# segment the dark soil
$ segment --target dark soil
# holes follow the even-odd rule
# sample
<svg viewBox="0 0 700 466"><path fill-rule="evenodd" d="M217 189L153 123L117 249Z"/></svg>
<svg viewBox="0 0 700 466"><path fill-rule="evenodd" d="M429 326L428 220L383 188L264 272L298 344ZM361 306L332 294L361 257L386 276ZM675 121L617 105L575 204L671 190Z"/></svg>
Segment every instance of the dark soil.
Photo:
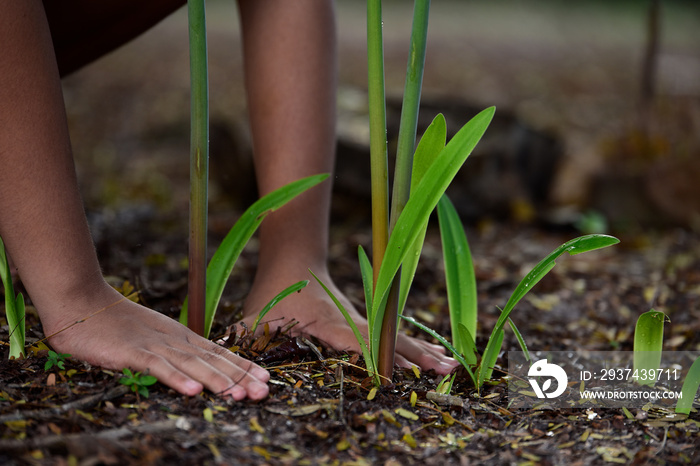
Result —
<svg viewBox="0 0 700 466"><path fill-rule="evenodd" d="M666 463L698 463L699 415L674 417L669 409L630 409L631 416L619 409L514 409L503 381L487 384L478 396L465 375L460 373L450 399L434 401L428 398L441 379L434 374L396 370L393 385L383 387L368 401L371 386L359 357L330 350L321 341L313 352L308 340L276 335L241 344L241 353L268 367L272 374L270 397L259 403L245 402L229 403L207 392L188 399L159 384L150 387L148 399L119 384L120 374L69 360L64 369L44 371L46 350L19 361L7 361L5 347L0 362L0 462L60 464L73 461L83 464L317 463L392 464L535 463L539 464ZM698 235L678 231L628 239L615 248L563 260L512 315L531 350L630 350L635 319L652 305L646 299L655 295L654 307L671 316L665 332L665 350L697 350L699 346L700 254ZM470 230L479 281L480 320L477 344L482 349L498 312L526 266L531 266L553 246L572 235L506 225L494 225L481 231ZM144 237L138 252L114 238L108 239L112 254L106 272L138 284L142 302L173 315L184 293L185 269L156 261L155 257L178 258L186 252L171 235L152 242L148 228L161 222L139 222ZM437 238L431 233L408 311L447 336L449 329ZM336 277L358 305L361 289L351 252L366 236L366 229L334 242L332 265ZM233 319L241 298L230 291L213 333L222 335ZM246 251L232 280L244 290L253 274L254 250ZM41 328L30 308L28 338L31 343L41 337ZM519 350L512 333L507 333L504 350ZM119 231L130 231L129 225L121 224ZM411 405L411 394L417 394L417 403ZM6 325L0 339L7 341ZM498 362L507 368L503 354Z"/></svg>
<svg viewBox="0 0 700 466"><path fill-rule="evenodd" d="M638 59L643 48L643 7L606 8L595 2L572 9L541 1L529 12L515 2L435 2L424 94L470 102L481 108L494 103L536 129L551 132L563 141L564 159L547 202L554 212L594 209L605 214L622 242L611 249L560 259L556 268L518 306L512 316L531 350L631 350L635 319L652 307L667 314L664 350L700 352L700 236L690 200L700 199L697 183L685 183L678 194L677 171L656 171L657 163L697 166L700 89L695 75L700 53L687 31L697 31L697 11L681 2L668 2L667 17L675 22L662 44L657 97L648 122L638 122ZM207 392L188 399L157 383L144 398L119 383L122 374L68 360L64 368L45 371L46 349L19 361L7 361L8 327L0 321L0 464L577 464L700 464L700 418L696 409L686 418L667 409L518 409L500 374L478 394L460 371L450 398L433 398L439 376L396 369L392 385L379 388L372 400L362 358L331 350L324 343L277 335L236 343L241 353L267 367L272 375L270 397L261 402L229 403ZM65 80L64 90L79 176L92 231L105 274L122 291L134 286L142 303L176 318L186 291L186 246L188 101L186 27L181 13L140 40ZM578 234L569 221L533 223L527 207L514 201L514 217L497 222L483 215L467 227L477 275L480 313L476 345L482 350L500 311L523 274L555 247ZM220 122L232 135L223 150L237 151L236 130L245 124L237 34L224 28L236 20L231 8L212 1L210 41L213 122ZM330 271L354 303L362 309L362 293L356 257L357 245L370 243L366 212L339 193L334 202ZM406 312L445 335L450 333L439 237L431 228ZM364 82L363 10L341 0L339 7L340 37L341 135L349 135L353 121L342 114ZM390 95L401 89L409 19L398 2L387 2L387 81ZM212 331L223 336L231 327L255 272L255 240L238 261ZM249 201L233 202L224 182L216 179L211 188L210 245L215 247ZM658 225L659 211L632 215L630 205L645 207L647 190L674 222ZM28 307L27 338L30 345L45 337L32 305ZM641 192L621 189L626 174L639 181ZM506 330L504 351L520 349L514 335ZM497 363L507 369L505 351Z"/></svg>

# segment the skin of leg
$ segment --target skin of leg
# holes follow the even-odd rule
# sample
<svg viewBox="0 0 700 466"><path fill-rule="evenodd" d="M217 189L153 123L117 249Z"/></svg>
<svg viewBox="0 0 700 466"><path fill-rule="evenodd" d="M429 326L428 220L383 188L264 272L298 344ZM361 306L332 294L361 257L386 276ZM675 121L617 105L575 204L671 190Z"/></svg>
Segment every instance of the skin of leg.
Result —
<svg viewBox="0 0 700 466"><path fill-rule="evenodd" d="M333 6L330 0L240 0L239 4L243 34L245 69L257 177L261 195L305 176L333 171L335 140L335 90L336 86L335 25ZM323 290L308 273L309 267L338 296L360 327L366 329L366 321L336 287L329 275L327 261L331 183L327 181L300 196L284 207L270 214L261 225L259 263L253 287L244 306L244 321L250 325L265 304L282 289L300 280L311 279L309 286L278 304L265 318L275 325L282 326L291 319L299 321L298 330L329 342L335 349L359 351L359 347L343 316ZM410 363L445 374L458 365L456 361L445 356L443 348L405 335L398 335L396 363L406 368Z"/></svg>
<svg viewBox="0 0 700 466"><path fill-rule="evenodd" d="M94 364L116 369L127 367L140 371L147 371L169 386L184 394L195 395L204 388L239 399L245 398L260 399L267 395L269 374L265 370L198 336L168 317L126 300L104 282L90 237L77 186L58 71L48 26L42 3L37 0L24 0L20 2L0 2L0 100L0 233L21 275L24 285L39 313L45 334L50 336L49 343L57 350ZM103 311L69 328L73 324L101 309Z"/></svg>

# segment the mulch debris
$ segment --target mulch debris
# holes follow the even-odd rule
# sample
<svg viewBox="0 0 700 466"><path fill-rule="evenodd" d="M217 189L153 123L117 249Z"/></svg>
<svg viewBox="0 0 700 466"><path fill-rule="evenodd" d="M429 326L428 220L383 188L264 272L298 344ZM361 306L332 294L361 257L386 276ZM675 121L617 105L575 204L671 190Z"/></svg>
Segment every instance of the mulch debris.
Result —
<svg viewBox="0 0 700 466"><path fill-rule="evenodd" d="M44 370L47 350L39 350L23 360L7 360L7 346L0 346L0 463L5 464L510 464L697 464L700 459L700 419L695 409L690 416L675 416L669 409L548 409L546 405L522 410L508 393L504 380L487 383L479 395L464 374L459 373L450 395L435 393L442 378L433 373L397 368L392 384L373 391L361 357L332 350L322 342L284 332L268 333L256 338L229 338L225 345L268 368L272 374L270 396L262 402L230 402L206 392L188 399L159 384L150 386L148 399L118 383L122 374L68 359L63 369ZM561 258L556 268L512 314L532 350L587 349L595 350L630 349L635 318L652 306L669 314L664 348L695 351L699 348L700 252L697 234L676 230L623 242L615 248L573 258ZM479 285L480 319L477 344L482 349L498 312L525 269L568 237L560 232L504 225L494 228L470 231ZM408 312L449 336L449 329L438 238L430 232ZM110 262L109 273L137 281L139 276L157 277L157 269L170 278L145 294L150 305L172 314L183 290L172 286L172 269L145 261L153 252L143 251L141 259L119 250L125 246L115 242L116 254L128 263ZM334 273L358 306L361 293L356 266L345 259L359 236L348 235L333 250ZM237 291L230 291L212 334L235 335L235 311L241 299ZM254 251L246 252L232 281L245 287L254 266ZM40 324L29 306L28 339L31 343L42 337ZM518 350L515 338L507 332L504 350ZM7 342L6 324L0 331L0 341ZM503 353L498 364L508 367Z"/></svg>

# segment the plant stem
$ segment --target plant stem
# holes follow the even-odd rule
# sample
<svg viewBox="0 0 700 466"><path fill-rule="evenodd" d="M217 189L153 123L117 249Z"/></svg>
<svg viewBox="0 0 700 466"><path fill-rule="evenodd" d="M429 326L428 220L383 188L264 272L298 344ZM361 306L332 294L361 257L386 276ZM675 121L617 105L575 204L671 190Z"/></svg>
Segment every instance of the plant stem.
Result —
<svg viewBox="0 0 700 466"><path fill-rule="evenodd" d="M389 219L388 206L388 170L384 73L381 0L367 0L367 44L368 66L368 91L370 134L371 180L372 204L372 249L373 281L375 285L388 240L388 223Z"/></svg>
<svg viewBox="0 0 700 466"><path fill-rule="evenodd" d="M205 5L204 0L188 0L191 96L190 175L190 231L189 244L188 311L188 327L199 335L204 335L205 306L206 296L206 275L208 176L208 91L207 48L206 36Z"/></svg>
<svg viewBox="0 0 700 466"><path fill-rule="evenodd" d="M398 139L392 198L392 204L390 222L390 232L408 200L410 194L413 159L415 148L418 117L426 51L427 35L430 0L416 0L414 4L414 12L408 63L407 68Z"/></svg>
<svg viewBox="0 0 700 466"><path fill-rule="evenodd" d="M409 197L411 185L411 178L421 91L425 58L430 0L415 0L414 5L414 13L409 54L398 141L389 230L390 234ZM391 379L394 362L396 338L398 329L400 270L392 285L382 324L379 353L378 369L383 381Z"/></svg>

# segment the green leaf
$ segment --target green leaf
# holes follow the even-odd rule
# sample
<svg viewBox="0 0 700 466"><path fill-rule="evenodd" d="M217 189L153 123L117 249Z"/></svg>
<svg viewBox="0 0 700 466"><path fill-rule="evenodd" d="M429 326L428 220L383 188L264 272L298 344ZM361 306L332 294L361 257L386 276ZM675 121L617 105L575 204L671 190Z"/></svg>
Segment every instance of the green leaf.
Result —
<svg viewBox="0 0 700 466"><path fill-rule="evenodd" d="M446 124L443 115L439 114L425 131L417 147L414 155L411 182L411 193L422 179L429 168L444 148L446 139ZM409 252L403 262L402 268L398 310L402 313L404 308L415 274L420 257L428 225L428 220L422 225L421 230L416 239L412 244Z"/></svg>
<svg viewBox="0 0 700 466"><path fill-rule="evenodd" d="M371 337L370 346L378 349L380 332L385 310L383 305L386 301L391 284L412 244L416 241L422 226L427 220L444 192L464 162L483 135L493 116L495 109L491 107L481 112L463 127L445 147L439 156L427 171L399 217L390 237L375 287L372 308L374 329L370 333Z"/></svg>
<svg viewBox="0 0 700 466"><path fill-rule="evenodd" d="M368 321L372 321L371 311L371 307L373 290L373 274L372 265L367 255L362 246L358 246L358 255L364 292L365 298L365 303L368 313L367 317Z"/></svg>
<svg viewBox="0 0 700 466"><path fill-rule="evenodd" d="M288 287L273 298L261 311L256 318L252 326L251 331L254 334L262 318L280 301L291 294L299 291L305 287L309 284L309 280L305 280L296 283Z"/></svg>
<svg viewBox="0 0 700 466"><path fill-rule="evenodd" d="M531 361L531 357L524 339L512 320L508 317L508 322L517 339L522 351L523 351L526 361L529 362Z"/></svg>
<svg viewBox="0 0 700 466"><path fill-rule="evenodd" d="M401 318L416 326L430 335L434 338L453 354L454 358L463 366L470 376L476 387L477 380L471 370L470 365L466 360L449 341L432 329L411 317L403 315L400 315Z"/></svg>
<svg viewBox="0 0 700 466"><path fill-rule="evenodd" d="M25 317L24 300L21 294L15 297L11 274L2 238L0 238L0 279L3 283L5 294L5 310L8 326L10 330L10 344L9 359L24 357L25 335Z"/></svg>
<svg viewBox="0 0 700 466"><path fill-rule="evenodd" d="M310 270L311 274L322 287L333 301L345 318L347 323L351 328L360 347L368 370L378 383L378 373L376 369L376 361L373 360L370 354L368 346L364 338L360 332L356 324L349 314L348 312L336 297L318 277Z"/></svg>
<svg viewBox="0 0 700 466"><path fill-rule="evenodd" d="M491 335L488 342L482 358L478 373L477 388L480 389L484 382L490 379L500 351L504 337L504 330L500 329L497 333Z"/></svg>
<svg viewBox="0 0 700 466"><path fill-rule="evenodd" d="M207 270L206 312L205 321L205 336L209 335L214 316L220 300L223 290L237 259L250 238L254 234L266 215L278 209L298 195L328 178L329 174L320 174L298 180L269 193L250 206L242 215L226 236L210 261ZM187 319L187 303L185 299L180 316L180 322L186 325Z"/></svg>
<svg viewBox="0 0 700 466"><path fill-rule="evenodd" d="M682 397L678 400L675 409L676 413L689 414L691 410L694 399L700 386L700 356L692 364L687 374L681 390Z"/></svg>
<svg viewBox="0 0 700 466"><path fill-rule="evenodd" d="M142 375L139 379L139 384L145 386L149 386L154 384L158 381L156 377L151 375Z"/></svg>
<svg viewBox="0 0 700 466"><path fill-rule="evenodd" d="M491 351L496 357L500 351L500 342L497 348L489 348L496 339L499 332L502 332L505 324L516 304L550 271L555 265L555 260L560 256L566 252L572 255L603 248L619 243L618 239L611 235L592 235L582 236L571 240L561 245L542 260L526 275L516 288L501 313L487 344L487 351ZM502 343L502 335L500 339Z"/></svg>
<svg viewBox="0 0 700 466"><path fill-rule="evenodd" d="M455 346L465 355L470 349L467 342L462 342L459 326L463 325L468 331L470 336L476 335L477 323L477 294L475 274L470 250L462 223L452 203L444 194L437 206L443 252L450 318Z"/></svg>
<svg viewBox="0 0 700 466"><path fill-rule="evenodd" d="M478 353L476 346L475 341L472 335L466 327L462 323L458 322L457 325L457 332L459 336L459 339L464 349L460 350L469 364L474 365L477 363L477 359Z"/></svg>
<svg viewBox="0 0 700 466"><path fill-rule="evenodd" d="M669 318L662 312L652 309L640 315L636 324L634 337L633 356L633 367L635 372L645 374L655 373L659 368L661 363L664 323ZM640 378L636 381L642 385L646 385L653 386L656 382L655 378L645 379Z"/></svg>

